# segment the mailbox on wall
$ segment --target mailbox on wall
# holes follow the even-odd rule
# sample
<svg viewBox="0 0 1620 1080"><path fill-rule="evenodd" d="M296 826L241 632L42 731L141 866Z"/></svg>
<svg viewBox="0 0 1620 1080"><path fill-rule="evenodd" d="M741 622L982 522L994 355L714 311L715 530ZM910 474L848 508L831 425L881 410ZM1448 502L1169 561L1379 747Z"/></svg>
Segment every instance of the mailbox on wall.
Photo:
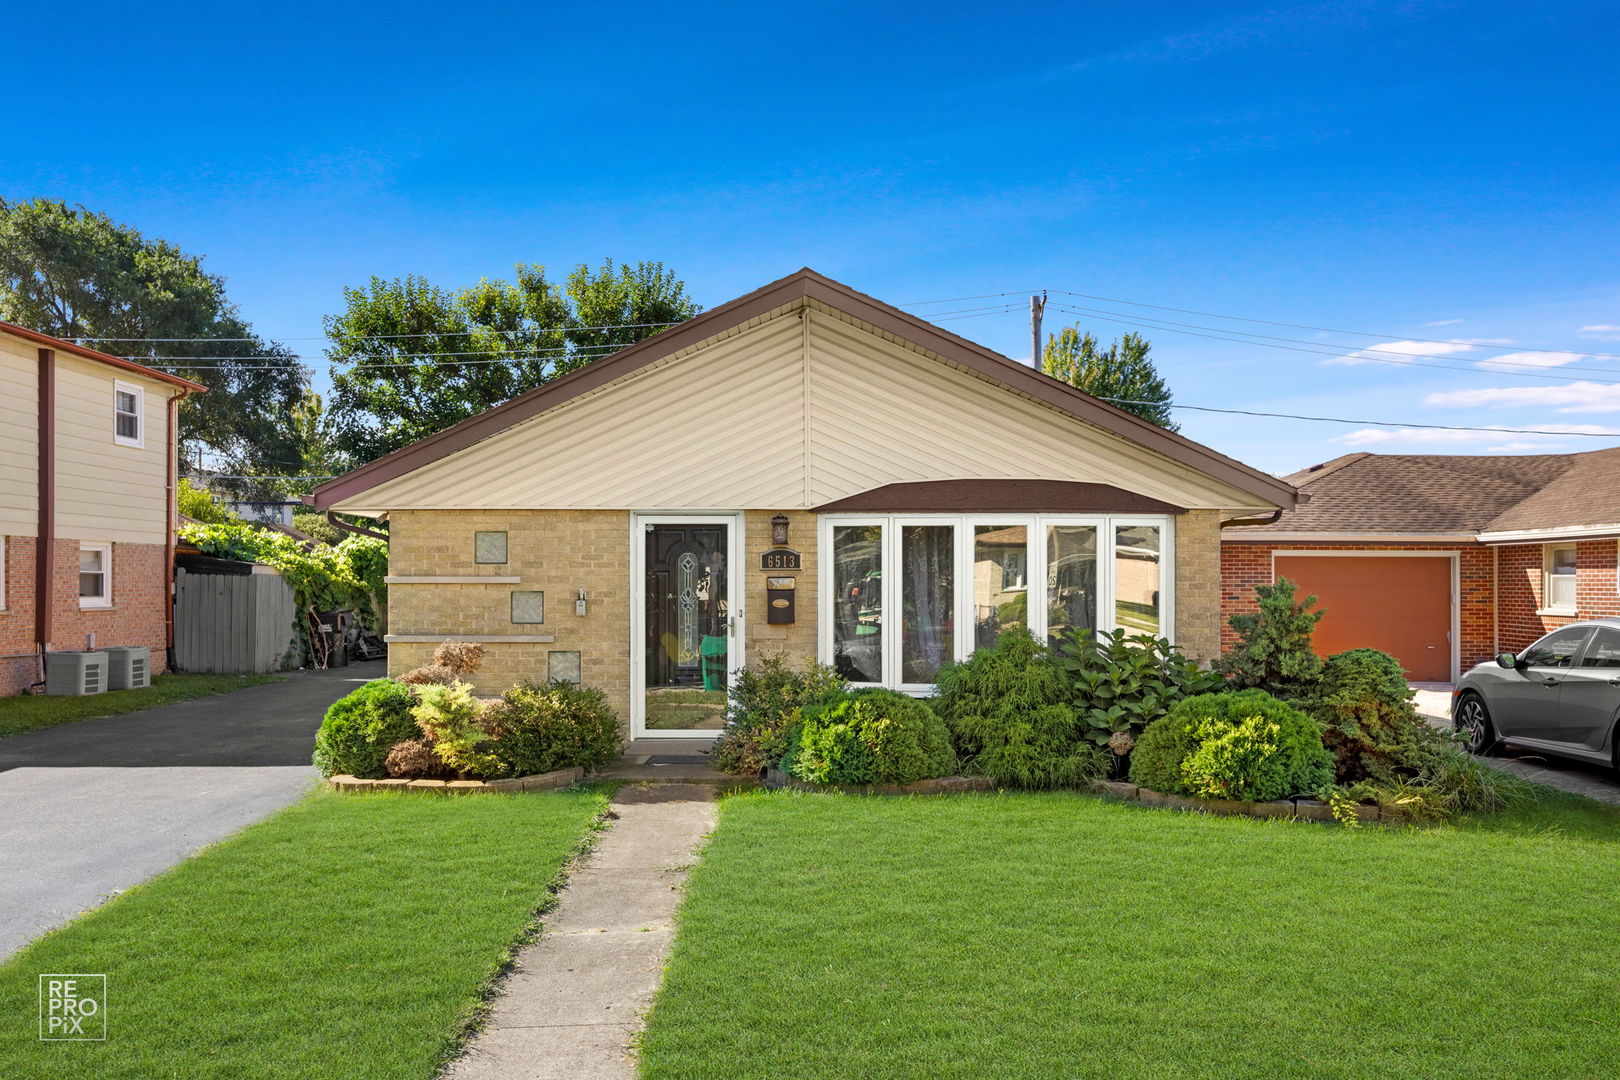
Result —
<svg viewBox="0 0 1620 1080"><path fill-rule="evenodd" d="M795 608L796 580L792 577L767 576L766 581L767 609L767 624L791 624L795 622Z"/></svg>

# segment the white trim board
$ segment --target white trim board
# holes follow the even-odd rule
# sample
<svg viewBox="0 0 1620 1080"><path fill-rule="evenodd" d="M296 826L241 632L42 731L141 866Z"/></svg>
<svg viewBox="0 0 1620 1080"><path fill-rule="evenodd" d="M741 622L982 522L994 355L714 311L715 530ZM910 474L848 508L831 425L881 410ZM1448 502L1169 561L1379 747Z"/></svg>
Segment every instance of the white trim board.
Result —
<svg viewBox="0 0 1620 1080"><path fill-rule="evenodd" d="M745 608L747 561L746 517L744 511L701 511L690 513L658 511L632 511L629 516L629 572L628 593L630 600L629 637L629 667L630 731L632 739L665 740L717 739L722 732L692 729L650 730L645 727L645 531L648 524L726 524L728 528L727 570L727 596L730 619L727 692L736 671L746 665L746 612Z"/></svg>
<svg viewBox="0 0 1620 1080"><path fill-rule="evenodd" d="M1271 552L1271 583L1276 583L1276 560L1278 556L1328 557L1445 558L1451 559L1450 592L1450 659L1451 681L1455 682L1460 677L1461 633L1460 608L1460 552L1455 550L1429 550L1353 551L1327 548L1323 549L1276 549Z"/></svg>

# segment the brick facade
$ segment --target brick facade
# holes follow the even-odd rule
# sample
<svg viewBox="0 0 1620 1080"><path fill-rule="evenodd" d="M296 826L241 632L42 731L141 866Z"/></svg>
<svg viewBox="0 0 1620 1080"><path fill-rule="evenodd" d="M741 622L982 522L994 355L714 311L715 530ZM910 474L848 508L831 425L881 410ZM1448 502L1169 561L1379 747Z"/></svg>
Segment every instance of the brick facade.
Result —
<svg viewBox="0 0 1620 1080"><path fill-rule="evenodd" d="M1176 641L1188 658L1210 662L1218 656L1222 646L1221 626L1223 618L1222 560L1219 525L1221 512L1205 510L1185 512L1174 519L1175 541L1175 559L1174 572Z"/></svg>
<svg viewBox="0 0 1620 1080"><path fill-rule="evenodd" d="M120 645L147 646L151 651L151 670L156 675L166 668L165 616L166 550L162 545L120 543L113 545L112 608L80 609L78 599L79 541L58 539L55 544L54 599L52 645L57 651L86 649L92 633L96 647ZM35 641L35 537L9 536L5 544L5 609L0 611L0 696L20 692L42 677Z"/></svg>
<svg viewBox="0 0 1620 1080"><path fill-rule="evenodd" d="M1616 581L1620 542L1610 538L1577 543L1577 613L1572 615L1540 615L1543 588L1544 546L1540 543L1496 546L1443 544L1338 544L1308 541L1268 542L1227 541L1222 544L1222 649L1235 645L1236 635L1227 621L1231 615L1255 610L1254 586L1271 583L1274 551L1457 551L1459 555L1461 649L1460 662L1462 671L1503 651L1519 651L1553 628L1581 619L1620 615L1620 581Z"/></svg>
<svg viewBox="0 0 1620 1080"><path fill-rule="evenodd" d="M1498 605L1500 614L1501 646L1503 650L1518 651L1548 631L1577 620L1607 616L1620 616L1620 595L1616 569L1620 543L1613 538L1576 542L1577 584L1576 613L1571 615L1541 614L1544 585L1545 552L1542 544L1505 545L1498 548Z"/></svg>
<svg viewBox="0 0 1620 1080"><path fill-rule="evenodd" d="M628 732L630 709L631 630L630 515L627 511L537 510L533 511L401 511L390 515L391 577L518 577L519 583L395 583L389 589L390 635L431 635L433 642L390 641L389 668L394 675L426 663L438 641L481 636L552 636L552 642L486 642L486 662L472 681L480 695L494 695L521 681L546 679L549 651L579 651L583 683L603 689ZM765 573L758 569L758 555L770 546L770 520L779 510L748 510L744 516L744 536L731 564L746 588L746 658L751 661L767 653L782 653L800 664L817 656L818 514L788 510L790 546L802 552L802 570L797 574L797 618L793 624L772 626L766 622ZM1176 517L1175 580L1177 639L1189 656L1209 661L1218 653L1221 582L1218 511L1194 511ZM545 594L544 624L513 624L509 613L512 590L540 591ZM505 531L509 540L506 564L478 564L473 559L474 532ZM582 585L588 591L588 615L575 615L574 598Z"/></svg>

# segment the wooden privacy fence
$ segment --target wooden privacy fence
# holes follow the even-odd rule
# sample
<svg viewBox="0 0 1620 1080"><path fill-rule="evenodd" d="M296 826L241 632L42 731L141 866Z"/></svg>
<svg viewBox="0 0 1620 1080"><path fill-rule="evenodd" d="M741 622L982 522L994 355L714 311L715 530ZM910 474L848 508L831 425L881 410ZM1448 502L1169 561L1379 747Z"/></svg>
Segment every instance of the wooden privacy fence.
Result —
<svg viewBox="0 0 1620 1080"><path fill-rule="evenodd" d="M299 650L296 627L297 607L292 588L276 573L229 574L199 573L182 568L176 571L174 622L176 667L182 671L201 673L242 673L274 671L297 665Z"/></svg>

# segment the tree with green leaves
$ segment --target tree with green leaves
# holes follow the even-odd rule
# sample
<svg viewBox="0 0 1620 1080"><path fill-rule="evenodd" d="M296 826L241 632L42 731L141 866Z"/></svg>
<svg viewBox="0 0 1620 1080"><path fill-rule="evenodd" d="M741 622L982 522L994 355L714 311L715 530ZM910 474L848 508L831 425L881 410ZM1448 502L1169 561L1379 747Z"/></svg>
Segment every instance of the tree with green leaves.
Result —
<svg viewBox="0 0 1620 1080"><path fill-rule="evenodd" d="M581 263L562 282L552 282L540 265L518 264L515 281L485 279L468 288L446 290L416 275L394 280L372 279L368 287L345 290L346 311L326 319L333 384L330 415L335 449L359 466L697 314L700 308L687 297L684 284L657 261L618 266L609 259L596 271Z"/></svg>
<svg viewBox="0 0 1620 1080"><path fill-rule="evenodd" d="M1295 582L1281 577L1274 584L1255 586L1257 602L1255 612L1231 615L1227 621L1239 635L1238 643L1222 656L1215 667L1238 688L1260 688L1280 697L1297 700L1306 696L1321 676L1322 662L1312 648L1313 633L1325 612L1319 608L1317 595L1298 596Z"/></svg>
<svg viewBox="0 0 1620 1080"><path fill-rule="evenodd" d="M231 475L282 475L296 455L297 436L284 422L307 389L308 374L297 356L283 346L260 338L227 299L223 279L202 269L202 259L98 212L43 197L24 201L0 201L0 319L167 370L207 386L209 392L186 400L180 412L181 461L191 468ZM264 487L238 484L246 497L259 493Z"/></svg>
<svg viewBox="0 0 1620 1080"><path fill-rule="evenodd" d="M1149 356L1152 344L1140 335L1130 331L1104 349L1091 333L1082 331L1077 327L1065 327L1058 335L1049 335L1042 360L1042 371L1099 398L1108 400L1122 408L1171 431L1180 429L1171 417L1172 395Z"/></svg>

